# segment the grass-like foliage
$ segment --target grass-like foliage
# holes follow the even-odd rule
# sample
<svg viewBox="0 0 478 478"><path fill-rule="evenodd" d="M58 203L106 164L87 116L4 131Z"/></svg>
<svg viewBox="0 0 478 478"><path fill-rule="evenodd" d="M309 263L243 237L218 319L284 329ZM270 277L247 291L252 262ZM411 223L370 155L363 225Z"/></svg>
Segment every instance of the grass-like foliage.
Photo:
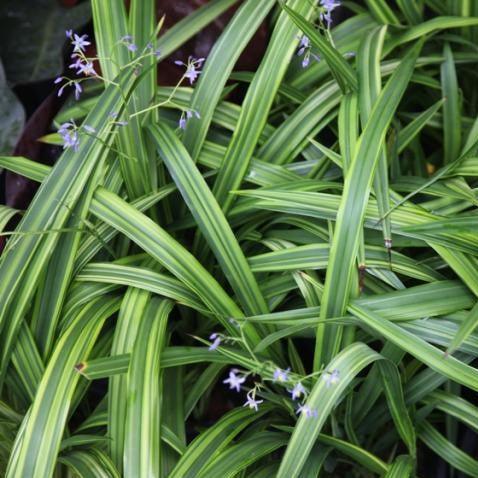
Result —
<svg viewBox="0 0 478 478"><path fill-rule="evenodd" d="M156 21L154 0L131 0L129 10L119 0L91 0L97 59L84 56L89 37L66 32L74 48L71 78L56 79L61 94L74 93L54 122L58 130L42 140L64 145L64 152L52 168L21 157L0 157L0 166L42 183L26 212L0 206L0 226L9 239L0 261L0 473L10 478L87 477L142 477L205 478L425 476L432 463L442 460L448 471L478 477L477 445L478 325L477 147L478 137L476 72L478 31L478 3L438 0L345 2L341 9L346 19L334 26L338 2L302 0L243 0L208 57L178 61L173 52L233 4L234 0L212 0L167 32ZM272 31L264 56L255 72L234 72L236 61L264 21ZM170 61L184 74L176 87L157 87L157 70ZM7 223L17 214L23 215L15 231L4 230Z"/></svg>

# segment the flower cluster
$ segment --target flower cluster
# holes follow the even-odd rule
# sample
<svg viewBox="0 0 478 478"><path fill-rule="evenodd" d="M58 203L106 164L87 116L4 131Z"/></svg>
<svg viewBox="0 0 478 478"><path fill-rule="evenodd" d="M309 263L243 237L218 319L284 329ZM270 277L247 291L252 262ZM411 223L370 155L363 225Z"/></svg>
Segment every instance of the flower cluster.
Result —
<svg viewBox="0 0 478 478"><path fill-rule="evenodd" d="M310 65L310 60L311 56L320 62L320 56L316 55L311 52L311 48L310 39L305 35L301 35L300 40L299 47L296 55L300 57L303 56L302 63L302 67L305 68Z"/></svg>
<svg viewBox="0 0 478 478"><path fill-rule="evenodd" d="M73 52L71 56L72 62L69 66L70 69L76 71L76 75L81 75L85 77L97 77L97 73L94 68L93 62L86 58L84 49L92 43L87 40L88 36L86 34L79 36L71 30L66 30L66 36L71 40L71 44L73 47ZM81 80L72 80L66 77L60 76L55 79L53 83L58 84L65 80L67 82L61 86L58 91L58 96L62 95L66 86L72 86L74 89L75 99L78 101L83 90L81 84L80 85Z"/></svg>
<svg viewBox="0 0 478 478"><path fill-rule="evenodd" d="M292 384L292 388L287 390L294 402L299 401L296 409L296 413L307 418L317 417L317 410L310 407L306 402L309 392L301 381L295 381L291 376L290 367L283 369L276 367L272 373L272 382L284 385ZM229 371L229 376L222 382L228 385L230 389L239 393L248 376L254 372L241 372L238 368L234 368ZM340 375L338 368L331 371L316 372L310 376L321 374L327 389L339 383ZM257 390L263 386L256 383L253 389L249 390L246 396L246 401L243 406L246 406L257 411L259 404L263 403L263 400L256 400ZM208 337L212 342L209 347L210 351L217 350L220 344L225 341L233 339L214 332Z"/></svg>

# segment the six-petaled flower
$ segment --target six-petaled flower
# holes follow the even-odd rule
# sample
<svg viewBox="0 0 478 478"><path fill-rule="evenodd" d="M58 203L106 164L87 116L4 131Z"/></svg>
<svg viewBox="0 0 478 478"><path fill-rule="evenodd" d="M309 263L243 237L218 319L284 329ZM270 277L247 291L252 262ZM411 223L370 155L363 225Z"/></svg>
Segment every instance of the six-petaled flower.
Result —
<svg viewBox="0 0 478 478"><path fill-rule="evenodd" d="M80 36L75 33L74 35L73 33L72 45L74 46L74 50L72 51L76 52L85 51L85 48L91 44L90 42L86 40L89 37L85 34Z"/></svg>
<svg viewBox="0 0 478 478"><path fill-rule="evenodd" d="M273 375L273 379L274 381L283 382L287 382L289 379L289 374L290 368L283 370L279 368L276 368Z"/></svg>
<svg viewBox="0 0 478 478"><path fill-rule="evenodd" d="M301 404L297 409L295 413L300 414L306 418L310 418L318 416L317 415L317 410L311 408L306 404Z"/></svg>
<svg viewBox="0 0 478 478"><path fill-rule="evenodd" d="M291 396L292 394L292 399L295 400L303 395L305 396L307 392L307 391L300 381L296 384L295 384L292 390L290 390Z"/></svg>
<svg viewBox="0 0 478 478"><path fill-rule="evenodd" d="M82 74L86 76L97 76L97 74L94 68L94 66L92 62L86 61L88 62L81 63L79 64L77 72L78 75Z"/></svg>
<svg viewBox="0 0 478 478"><path fill-rule="evenodd" d="M189 79L191 86L195 82L201 71L196 68L200 68L202 64L205 60L205 58L196 59L189 56L187 64L179 60L175 60L175 64L181 66L186 66L186 71L184 77Z"/></svg>
<svg viewBox="0 0 478 478"><path fill-rule="evenodd" d="M71 148L75 151L78 151L79 145L79 137L78 132L76 126L72 120L71 122L67 122L62 124L58 130L58 132L62 138L63 142L63 149Z"/></svg>
<svg viewBox="0 0 478 478"><path fill-rule="evenodd" d="M328 388L333 385L337 384L339 380L339 370L335 369L331 372L325 372L322 377L326 384L327 389Z"/></svg>
<svg viewBox="0 0 478 478"><path fill-rule="evenodd" d="M243 406L247 406L251 409L253 409L258 412L258 405L264 402L262 401L264 400L256 400L253 391L249 391L246 397L247 399Z"/></svg>
<svg viewBox="0 0 478 478"><path fill-rule="evenodd" d="M238 393L240 390L241 384L245 383L246 377L238 375L237 374L237 369L232 369L229 373L229 377L223 381L223 383L228 384L230 389L235 389Z"/></svg>

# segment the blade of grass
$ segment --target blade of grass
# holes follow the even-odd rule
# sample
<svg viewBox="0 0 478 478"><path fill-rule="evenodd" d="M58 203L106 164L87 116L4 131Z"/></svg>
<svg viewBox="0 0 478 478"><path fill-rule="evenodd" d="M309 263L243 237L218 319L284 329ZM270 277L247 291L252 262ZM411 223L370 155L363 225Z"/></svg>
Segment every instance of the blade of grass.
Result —
<svg viewBox="0 0 478 478"><path fill-rule="evenodd" d="M459 157L461 148L461 116L457 78L454 60L450 45L446 43L443 50L444 61L441 66L441 72L442 92L443 96L446 100L443 107L444 152L444 163L447 164L451 163Z"/></svg>
<svg viewBox="0 0 478 478"><path fill-rule="evenodd" d="M161 395L160 355L165 342L166 327L169 313L174 305L170 302L157 298L152 300L141 321L131 355L131 360L127 379L128 387L128 404L125 434L124 464L124 477L149 476L158 476L160 468L160 441L161 419L158 405Z"/></svg>
<svg viewBox="0 0 478 478"><path fill-rule="evenodd" d="M358 248L358 239L364 217L374 171L379 155L381 146L389 124L407 86L422 44L418 44L410 50L388 82L377 99L360 139L360 143L345 182L343 195L337 217L336 227L330 253L330 261L326 276L324 292L322 303L321 318L340 316L344 313L352 285L350 280ZM317 341L316 346L317 353L314 359L314 368L318 369L323 361L327 361L337 353L341 338L340 328L332 326L326 329L323 344Z"/></svg>
<svg viewBox="0 0 478 478"><path fill-rule="evenodd" d="M243 3L215 44L206 61L191 100L190 108L200 114L200 121L188 121L182 140L193 161L196 161L205 139L211 122L213 113L220 99L224 87L241 53L275 4L275 0L267 0L260 2L250 0Z"/></svg>
<svg viewBox="0 0 478 478"><path fill-rule="evenodd" d="M162 124L161 126L152 126L149 130L155 142L159 152L200 229L216 257L221 267L237 296L245 312L249 314L267 312L267 306L258 286L232 230L229 225L208 186L186 150L172 130Z"/></svg>

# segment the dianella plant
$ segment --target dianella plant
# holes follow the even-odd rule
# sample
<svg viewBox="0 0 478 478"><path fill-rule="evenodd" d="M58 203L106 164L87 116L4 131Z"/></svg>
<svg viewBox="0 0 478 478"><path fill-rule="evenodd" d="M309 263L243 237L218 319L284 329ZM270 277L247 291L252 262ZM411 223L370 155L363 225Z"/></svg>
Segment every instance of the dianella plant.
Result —
<svg viewBox="0 0 478 478"><path fill-rule="evenodd" d="M0 258L0 474L9 478L85 477L258 478L478 476L478 330L478 224L477 220L478 132L478 2L435 0L354 1L310 0L211 0L166 32L153 0L130 0L128 8L120 0L91 0L94 36L66 31L71 57L69 73L54 80L58 95L70 96L43 141L64 146L53 167L23 157L1 156L0 167L23 175L42 184L26 211L0 206L0 225L8 243ZM178 57L175 51L234 4L234 14L206 58ZM256 71L234 71L239 57L263 23L271 32ZM165 65L178 71L176 86L158 86L157 75ZM13 216L20 218L17 228L5 227ZM92 42L97 46L93 57L86 52Z"/></svg>

